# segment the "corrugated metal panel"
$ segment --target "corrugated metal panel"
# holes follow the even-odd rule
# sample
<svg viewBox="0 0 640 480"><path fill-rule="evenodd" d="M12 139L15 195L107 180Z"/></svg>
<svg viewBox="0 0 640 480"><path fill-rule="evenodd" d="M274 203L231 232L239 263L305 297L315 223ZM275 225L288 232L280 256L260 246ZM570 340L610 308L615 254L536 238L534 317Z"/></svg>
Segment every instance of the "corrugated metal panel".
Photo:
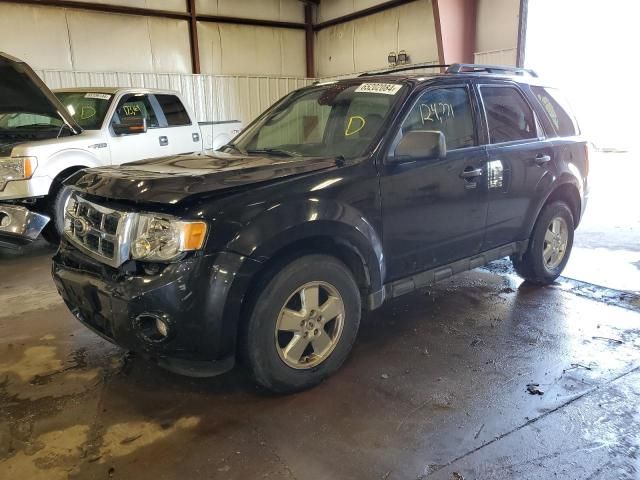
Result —
<svg viewBox="0 0 640 480"><path fill-rule="evenodd" d="M194 111L198 121L241 120L245 125L283 96L291 91L311 84L314 79L288 77L230 76L114 72L90 72L43 70L37 72L50 88L93 87L131 87L171 89L181 92L186 102Z"/></svg>
<svg viewBox="0 0 640 480"><path fill-rule="evenodd" d="M412 63L420 63L438 60L438 54L435 22L431 0L421 0L402 5L395 8L320 30L315 35L315 63L318 77L331 77L355 71L371 70L386 66L389 52L405 50L409 53ZM372 0L356 0L354 5L372 4ZM339 10L350 8L341 1ZM326 9L323 0L320 12Z"/></svg>
<svg viewBox="0 0 640 480"><path fill-rule="evenodd" d="M516 66L517 60L517 48L508 48L510 49L490 50L492 51L476 52L474 55L474 63L489 65L497 65Z"/></svg>

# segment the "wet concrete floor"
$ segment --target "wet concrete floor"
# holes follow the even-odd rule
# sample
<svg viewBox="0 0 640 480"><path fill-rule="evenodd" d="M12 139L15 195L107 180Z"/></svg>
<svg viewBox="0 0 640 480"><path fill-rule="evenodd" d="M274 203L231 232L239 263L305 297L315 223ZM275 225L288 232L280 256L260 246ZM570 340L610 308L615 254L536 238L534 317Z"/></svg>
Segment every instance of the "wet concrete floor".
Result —
<svg viewBox="0 0 640 480"><path fill-rule="evenodd" d="M634 170L640 152L614 153L593 152L590 158L590 172L589 176L590 194L587 209L579 227L575 233L574 244L570 259L563 273L567 277L598 285L640 294L640 207L639 194L634 176L620 173Z"/></svg>
<svg viewBox="0 0 640 480"><path fill-rule="evenodd" d="M457 277L425 291L394 300L364 319L352 356L335 376L311 391L284 397L271 396L255 388L240 369L215 379L190 379L168 373L107 343L80 325L63 306L49 277L51 250L39 244L20 256L0 253L0 479L26 479L372 479L597 479L640 478L640 304L635 297L567 280L546 288L532 288L511 275L505 262ZM544 395L531 395L526 387L536 382Z"/></svg>

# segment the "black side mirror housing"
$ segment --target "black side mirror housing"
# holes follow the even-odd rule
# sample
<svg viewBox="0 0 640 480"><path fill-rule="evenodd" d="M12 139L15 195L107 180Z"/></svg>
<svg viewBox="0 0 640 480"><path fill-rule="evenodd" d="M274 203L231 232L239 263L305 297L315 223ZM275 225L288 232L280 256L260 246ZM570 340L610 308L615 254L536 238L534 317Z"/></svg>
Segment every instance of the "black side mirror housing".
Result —
<svg viewBox="0 0 640 480"><path fill-rule="evenodd" d="M125 117L121 123L115 123L111 125L115 134L119 136L146 133L147 131L147 127L146 118L142 117Z"/></svg>
<svg viewBox="0 0 640 480"><path fill-rule="evenodd" d="M446 142L444 134L440 131L422 130L413 130L405 134L396 147L392 156L388 159L393 163L400 163L419 160L436 159L442 159L446 157Z"/></svg>

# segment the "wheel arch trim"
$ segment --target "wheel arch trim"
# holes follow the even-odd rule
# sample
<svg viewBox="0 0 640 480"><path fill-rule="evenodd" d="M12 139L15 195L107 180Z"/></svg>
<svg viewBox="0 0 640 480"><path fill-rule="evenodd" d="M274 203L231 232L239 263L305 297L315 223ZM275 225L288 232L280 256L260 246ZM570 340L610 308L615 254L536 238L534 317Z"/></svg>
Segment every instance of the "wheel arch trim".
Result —
<svg viewBox="0 0 640 480"><path fill-rule="evenodd" d="M243 228L227 245L228 250L240 253L266 264L272 259L307 249L313 246L327 247L331 245L350 252L358 258L363 268L368 293L382 290L385 276L385 265L381 239L372 224L352 206L342 204L328 199L324 201L316 199L281 206L264 212ZM318 248L321 253L332 253L326 248ZM353 265L347 265L351 270Z"/></svg>
<svg viewBox="0 0 640 480"><path fill-rule="evenodd" d="M544 196L536 206L530 222L528 223L529 227L527 237L531 237L535 223L539 217L544 207L553 201L558 200L563 200L567 201L574 217L574 229L577 228L581 218L584 205L584 198L582 192L581 186L573 176L566 175L559 178L549 190L548 194Z"/></svg>

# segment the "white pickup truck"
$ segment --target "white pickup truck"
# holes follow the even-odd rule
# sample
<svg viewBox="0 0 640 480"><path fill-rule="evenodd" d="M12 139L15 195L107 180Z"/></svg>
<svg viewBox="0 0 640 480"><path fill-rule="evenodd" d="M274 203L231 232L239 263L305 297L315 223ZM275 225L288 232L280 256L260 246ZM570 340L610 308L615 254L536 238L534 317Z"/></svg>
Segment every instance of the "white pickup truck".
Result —
<svg viewBox="0 0 640 480"><path fill-rule="evenodd" d="M227 143L241 130L239 121L209 122L197 123L176 91L129 88L81 88L50 91L27 64L0 52L0 246L16 246L35 240L40 233L50 242L57 242L62 231L64 206L68 196L68 189L62 187L63 180L82 168L121 164L133 161L218 148Z"/></svg>

